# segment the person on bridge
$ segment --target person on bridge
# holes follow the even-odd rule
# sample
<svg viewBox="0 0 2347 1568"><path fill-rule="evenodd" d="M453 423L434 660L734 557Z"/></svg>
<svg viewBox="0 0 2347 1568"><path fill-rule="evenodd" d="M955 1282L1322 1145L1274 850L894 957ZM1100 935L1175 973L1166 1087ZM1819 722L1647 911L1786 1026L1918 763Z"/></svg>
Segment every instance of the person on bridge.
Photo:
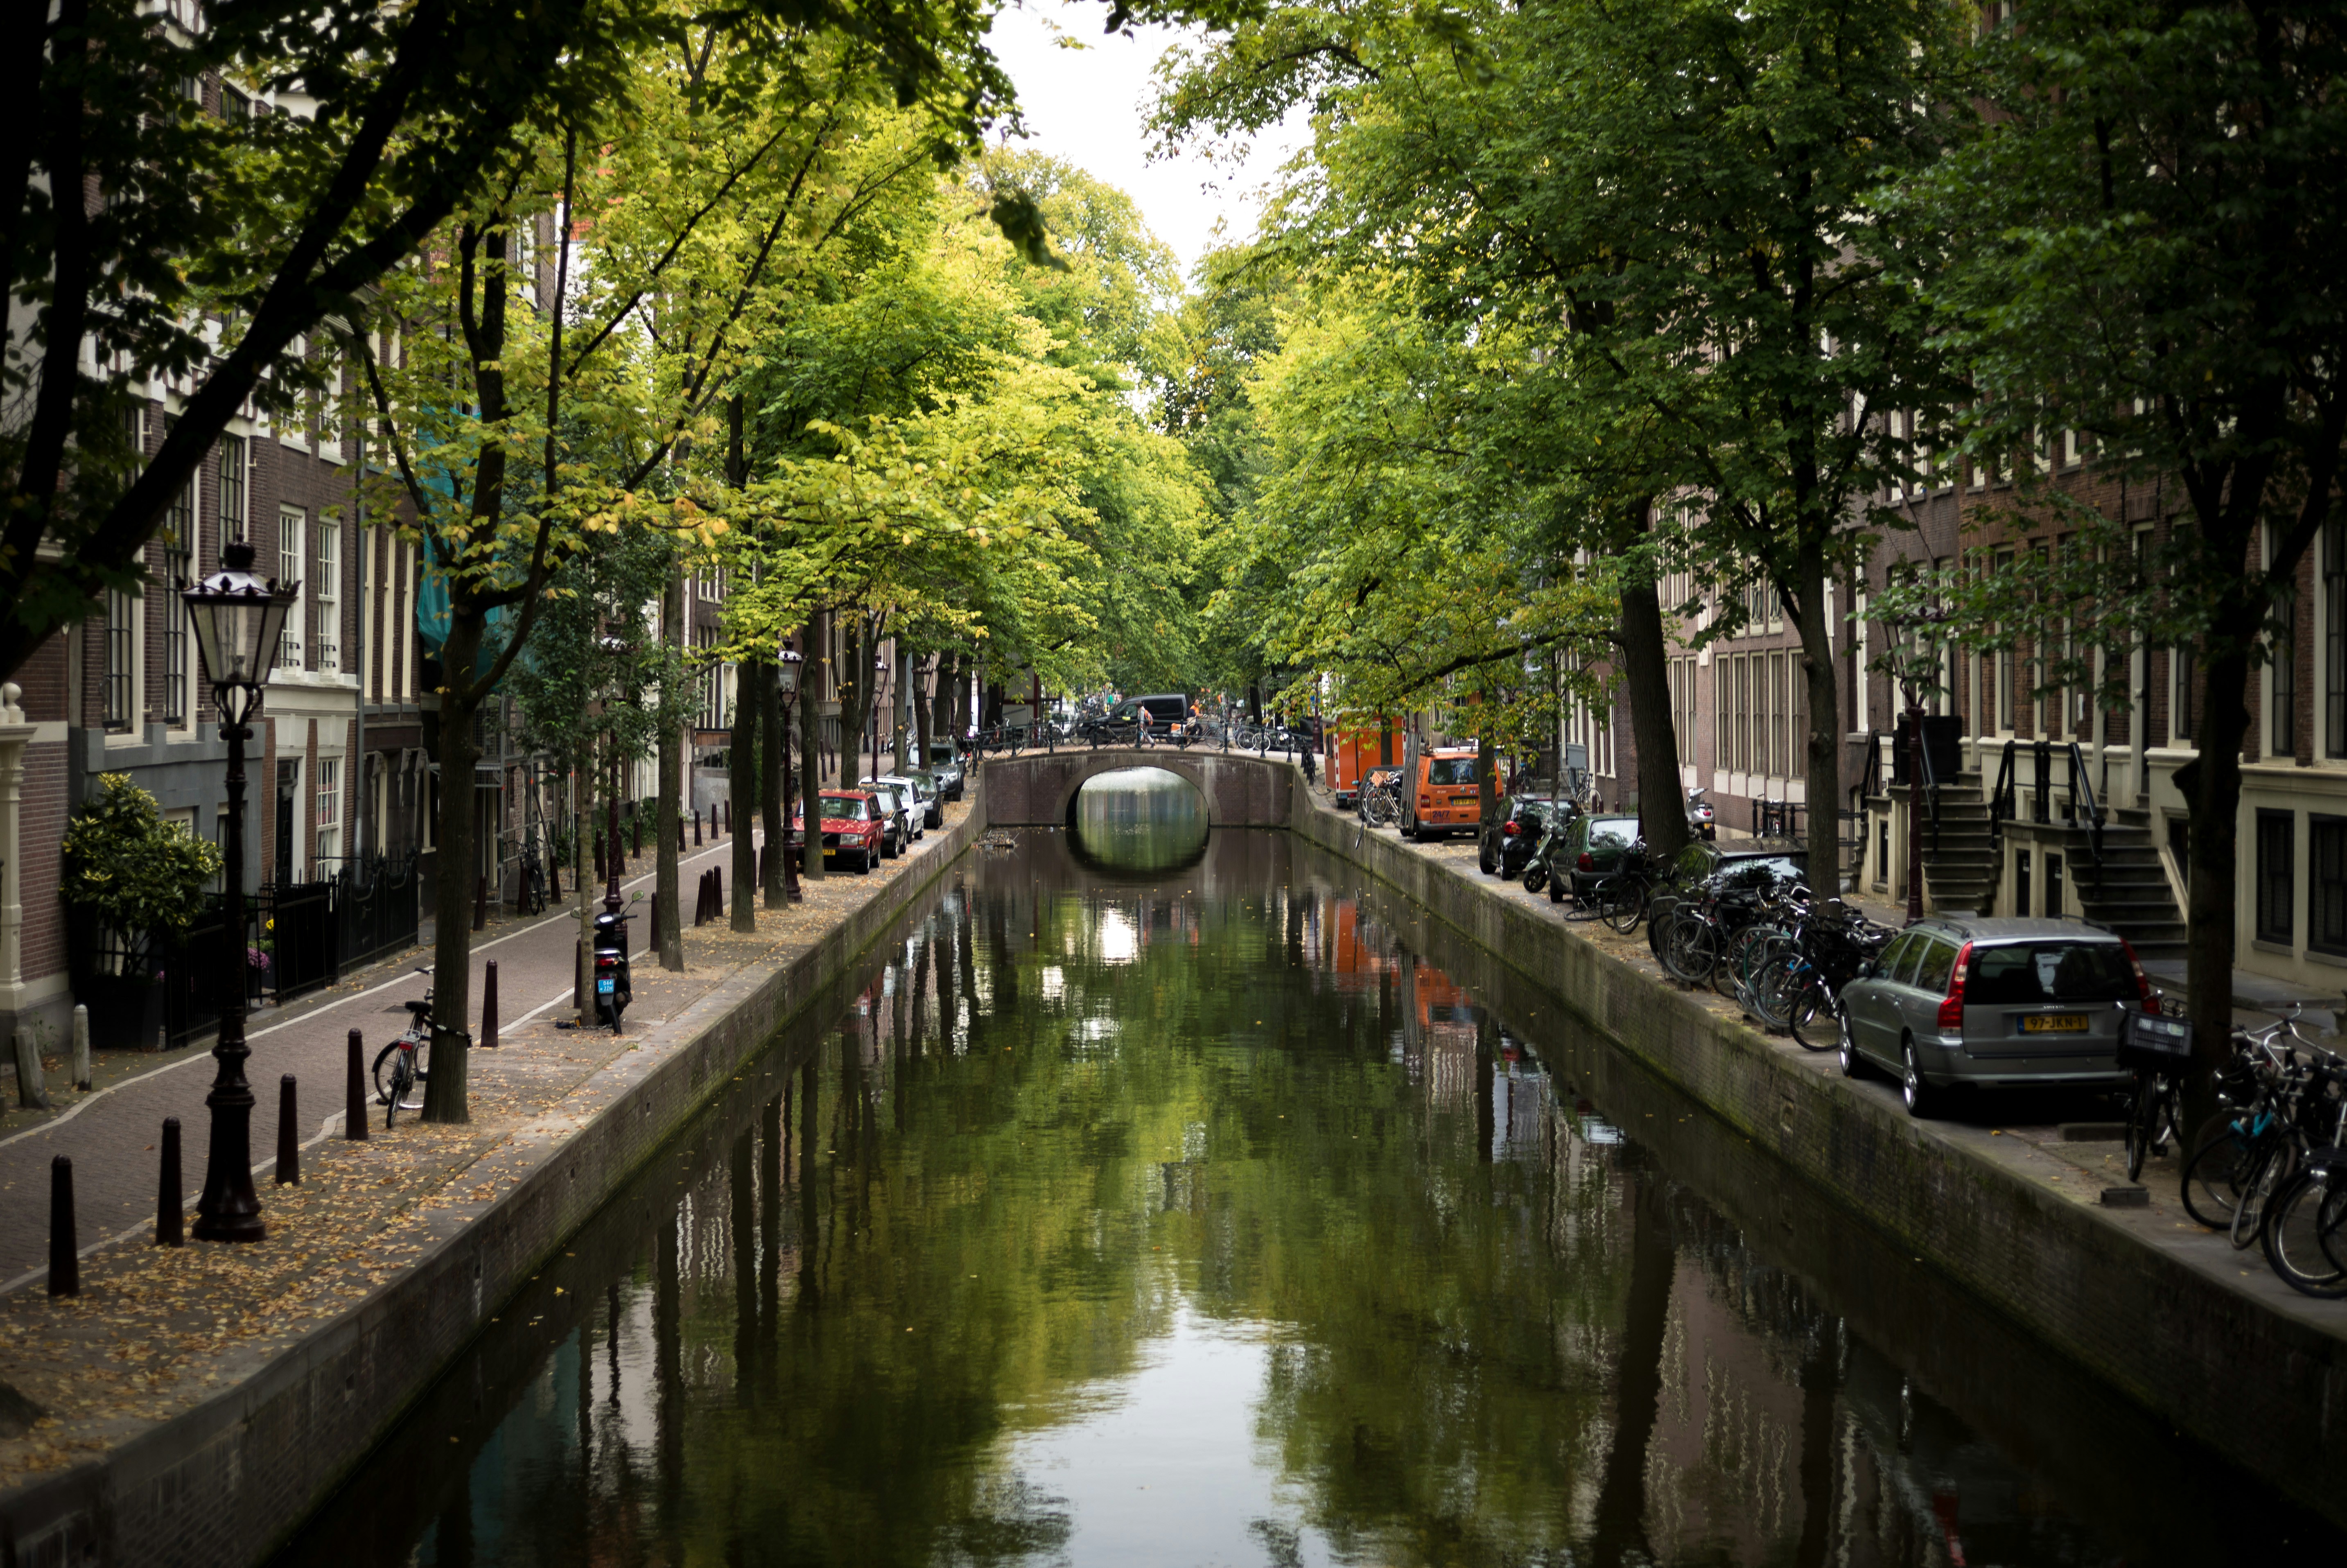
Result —
<svg viewBox="0 0 2347 1568"><path fill-rule="evenodd" d="M1152 717L1151 711L1145 705L1139 710L1138 744L1145 749L1150 743Z"/></svg>

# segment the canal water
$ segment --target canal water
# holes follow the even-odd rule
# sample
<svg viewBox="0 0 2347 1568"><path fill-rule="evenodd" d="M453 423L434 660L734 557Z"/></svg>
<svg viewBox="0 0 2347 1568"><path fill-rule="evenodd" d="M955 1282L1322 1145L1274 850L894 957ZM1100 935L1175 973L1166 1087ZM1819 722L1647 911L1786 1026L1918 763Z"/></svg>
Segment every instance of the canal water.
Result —
<svg viewBox="0 0 2347 1568"><path fill-rule="evenodd" d="M966 857L838 990L763 1056L523 1291L280 1559L287 1564L2034 1564L2338 1560L2339 1539L2069 1368L1572 1024L1555 999L1283 833L1221 832L1114 834L1082 848L1049 830Z"/></svg>

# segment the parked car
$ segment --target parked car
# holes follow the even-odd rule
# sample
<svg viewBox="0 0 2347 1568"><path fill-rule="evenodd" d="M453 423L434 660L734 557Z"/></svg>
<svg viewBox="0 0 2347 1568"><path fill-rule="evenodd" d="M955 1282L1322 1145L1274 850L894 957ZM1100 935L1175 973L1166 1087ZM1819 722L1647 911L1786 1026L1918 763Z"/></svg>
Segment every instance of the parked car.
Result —
<svg viewBox="0 0 2347 1568"><path fill-rule="evenodd" d="M1520 879L1551 823L1562 815L1568 818L1579 809L1572 801L1535 795L1508 795L1496 845L1484 845L1479 858L1481 871L1511 881Z"/></svg>
<svg viewBox="0 0 2347 1568"><path fill-rule="evenodd" d="M900 769L896 774L885 775L888 779L903 778L914 785L923 808L916 821L916 839L919 838L927 829L942 827L944 822L942 784L936 774L928 769L914 767Z"/></svg>
<svg viewBox="0 0 2347 1568"><path fill-rule="evenodd" d="M1140 715L1145 710L1150 715L1149 737L1153 743L1177 741L1190 719L1190 700L1183 693L1160 693L1124 699L1098 718L1088 721L1079 730L1081 738L1105 743L1127 744L1137 741L1141 732Z"/></svg>
<svg viewBox="0 0 2347 1568"><path fill-rule="evenodd" d="M882 856L885 827L881 804L872 792L826 789L820 793L823 810L819 828L822 851L827 860L836 855L844 866L852 858L858 873L867 872ZM803 810L794 814L789 846L803 856L805 852L805 823Z"/></svg>
<svg viewBox="0 0 2347 1568"><path fill-rule="evenodd" d="M1570 823L1562 857L1572 883L1566 889L1577 901L1585 898L1598 883L1619 869L1623 855L1640 836L1638 817L1609 814L1581 815Z"/></svg>
<svg viewBox="0 0 2347 1568"><path fill-rule="evenodd" d="M917 810L908 786L869 777L858 781L858 788L873 794L882 805L886 832L883 857L895 857L909 846L915 836L914 823Z"/></svg>
<svg viewBox="0 0 2347 1568"><path fill-rule="evenodd" d="M2129 1009L2157 1011L2157 1001L2130 945L2116 934L2074 921L2038 918L1931 917L1911 925L1840 992L1841 1068L1850 1077L1873 1065L1897 1077L1911 1115L1934 1115L1948 1087L1960 1084L1976 1087L2059 1086L2100 1091L2126 1088L2133 1080L2117 1061L2120 1019Z"/></svg>
<svg viewBox="0 0 2347 1568"><path fill-rule="evenodd" d="M907 842L917 841L924 836L928 826L941 825L941 808L937 805L934 784L923 784L924 775L899 771L878 778L876 783L896 792L907 812ZM938 815L937 824L930 821L932 814ZM866 781L866 788L876 781Z"/></svg>
<svg viewBox="0 0 2347 1568"><path fill-rule="evenodd" d="M964 797L966 774L959 749L953 742L938 740L929 743L928 769L937 776L941 799L957 802Z"/></svg>
<svg viewBox="0 0 2347 1568"><path fill-rule="evenodd" d="M1404 818L1399 831L1404 838L1444 837L1453 831L1476 829L1480 825L1480 798L1475 772L1477 752L1471 748L1439 748L1419 754L1416 781L1404 781Z"/></svg>

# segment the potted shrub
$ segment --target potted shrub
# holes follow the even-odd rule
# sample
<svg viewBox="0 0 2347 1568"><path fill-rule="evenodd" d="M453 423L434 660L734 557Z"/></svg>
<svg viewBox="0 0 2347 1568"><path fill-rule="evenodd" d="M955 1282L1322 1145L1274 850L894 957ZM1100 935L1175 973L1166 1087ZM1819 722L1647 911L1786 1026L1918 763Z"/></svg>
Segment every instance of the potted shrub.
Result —
<svg viewBox="0 0 2347 1568"><path fill-rule="evenodd" d="M195 837L184 825L165 821L153 797L122 774L103 774L97 794L75 808L63 841L60 895L72 915L75 981L77 999L89 1007L93 1044L151 1047L163 1013L159 958L204 911L204 887L222 868L218 848Z"/></svg>

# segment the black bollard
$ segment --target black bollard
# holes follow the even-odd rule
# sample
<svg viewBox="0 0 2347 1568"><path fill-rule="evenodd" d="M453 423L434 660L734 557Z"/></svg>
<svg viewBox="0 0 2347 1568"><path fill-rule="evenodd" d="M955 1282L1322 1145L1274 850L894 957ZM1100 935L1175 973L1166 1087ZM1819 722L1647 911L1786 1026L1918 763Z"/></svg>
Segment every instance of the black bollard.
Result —
<svg viewBox="0 0 2347 1568"><path fill-rule="evenodd" d="M733 831L732 818L730 796L723 804L724 833L730 836Z"/></svg>
<svg viewBox="0 0 2347 1568"><path fill-rule="evenodd" d="M79 1295L77 1246L76 1241L72 1160L60 1153L52 1162L51 1229L47 1291L51 1296Z"/></svg>
<svg viewBox="0 0 2347 1568"><path fill-rule="evenodd" d="M657 951L661 940L661 903L659 896L656 891L650 897L648 932L646 939L648 951Z"/></svg>
<svg viewBox="0 0 2347 1568"><path fill-rule="evenodd" d="M478 1044L487 1049L496 1049L498 1045L497 960L487 960L485 968L481 1026Z"/></svg>
<svg viewBox="0 0 2347 1568"><path fill-rule="evenodd" d="M721 917L724 910L724 898L722 867L712 867L708 874L710 887L710 918L713 920Z"/></svg>
<svg viewBox="0 0 2347 1568"><path fill-rule="evenodd" d="M348 1031L347 1040L345 1141L366 1141L368 1137L368 1110L362 1032L354 1029Z"/></svg>
<svg viewBox="0 0 2347 1568"><path fill-rule="evenodd" d="M702 845L702 825L700 808L696 807L693 813L693 835L692 843L697 848Z"/></svg>
<svg viewBox="0 0 2347 1568"><path fill-rule="evenodd" d="M177 1247L184 1245L183 1207L184 1193L181 1162L180 1122L177 1117L166 1118L162 1125L161 1151L158 1196L156 1245Z"/></svg>
<svg viewBox="0 0 2347 1568"><path fill-rule="evenodd" d="M297 1081L294 1074L282 1075L275 1184L298 1184L300 1181L300 1143L297 1103Z"/></svg>

